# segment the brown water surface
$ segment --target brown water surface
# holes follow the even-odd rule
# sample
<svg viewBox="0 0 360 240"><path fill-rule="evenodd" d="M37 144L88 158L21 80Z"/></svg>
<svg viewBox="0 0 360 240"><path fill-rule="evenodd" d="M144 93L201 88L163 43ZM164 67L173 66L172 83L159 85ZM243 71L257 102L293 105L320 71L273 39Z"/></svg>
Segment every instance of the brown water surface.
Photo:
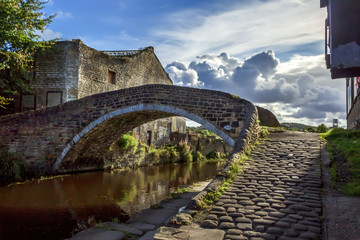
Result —
<svg viewBox="0 0 360 240"><path fill-rule="evenodd" d="M218 163L199 163L195 164L176 164L161 166L144 167L132 170L108 172L93 172L77 174L43 181L34 181L7 187L0 187L0 239L62 239L71 237L71 233L77 227L78 223L86 224L91 217L97 222L110 221L115 218L122 222L126 221L130 216L159 202L169 196L172 188L189 185L201 181L213 178L223 165Z"/></svg>

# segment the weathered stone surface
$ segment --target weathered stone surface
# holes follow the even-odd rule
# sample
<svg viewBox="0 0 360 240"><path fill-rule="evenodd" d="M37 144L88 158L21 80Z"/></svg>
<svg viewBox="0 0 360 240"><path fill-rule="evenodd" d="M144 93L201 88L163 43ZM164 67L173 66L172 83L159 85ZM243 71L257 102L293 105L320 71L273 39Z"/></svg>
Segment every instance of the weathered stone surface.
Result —
<svg viewBox="0 0 360 240"><path fill-rule="evenodd" d="M235 219L235 222L240 223L251 223L252 222L250 218L240 217L239 217Z"/></svg>
<svg viewBox="0 0 360 240"><path fill-rule="evenodd" d="M91 228L84 231L82 231L78 233L68 240L100 240L98 239L107 240L119 240L126 239L126 234L120 231L113 231L104 229L96 228Z"/></svg>
<svg viewBox="0 0 360 240"><path fill-rule="evenodd" d="M241 235L237 235L227 234L225 237L225 239L236 240L248 240L248 238Z"/></svg>
<svg viewBox="0 0 360 240"><path fill-rule="evenodd" d="M290 237L297 237L299 234L293 229L289 229L285 231L284 235Z"/></svg>
<svg viewBox="0 0 360 240"><path fill-rule="evenodd" d="M238 229L228 229L227 232L227 234L237 235L241 235L242 233L242 231Z"/></svg>
<svg viewBox="0 0 360 240"><path fill-rule="evenodd" d="M206 218L206 220L213 220L217 221L218 219L217 215L213 214L209 214Z"/></svg>
<svg viewBox="0 0 360 240"><path fill-rule="evenodd" d="M281 228L275 227L269 227L267 231L267 233L273 234L277 234L278 235L283 233L283 230Z"/></svg>
<svg viewBox="0 0 360 240"><path fill-rule="evenodd" d="M222 222L219 224L219 228L222 229L231 229L235 228L235 227L234 223L230 222Z"/></svg>
<svg viewBox="0 0 360 240"><path fill-rule="evenodd" d="M310 232L301 232L299 236L299 238L307 239L311 240L309 239L317 239L319 238L319 234L314 233Z"/></svg>
<svg viewBox="0 0 360 240"><path fill-rule="evenodd" d="M229 216L221 216L218 220L221 222L233 222L233 218Z"/></svg>
<svg viewBox="0 0 360 240"><path fill-rule="evenodd" d="M141 231L150 231L155 229L155 225L145 223L141 222L133 222L128 225L130 226L137 229Z"/></svg>
<svg viewBox="0 0 360 240"><path fill-rule="evenodd" d="M173 224L177 224L180 225L187 224L191 223L192 219L191 215L187 213L180 213L176 215L169 221Z"/></svg>
<svg viewBox="0 0 360 240"><path fill-rule="evenodd" d="M220 240L224 239L225 232L222 230L210 229L206 229L196 228L189 226L183 226L178 229L166 227L162 227L159 229L157 234L155 234L154 239L159 240L172 240L199 239Z"/></svg>
<svg viewBox="0 0 360 240"><path fill-rule="evenodd" d="M216 228L218 226L218 222L214 220L206 220L202 222L201 227L208 228Z"/></svg>
<svg viewBox="0 0 360 240"><path fill-rule="evenodd" d="M236 225L238 229L243 230L247 230L252 229L252 224L248 223L237 223Z"/></svg>
<svg viewBox="0 0 360 240"><path fill-rule="evenodd" d="M95 228L108 229L125 232L135 235L143 235L143 232L140 230L129 225L123 224L119 224L112 222L106 222L99 224L95 226Z"/></svg>

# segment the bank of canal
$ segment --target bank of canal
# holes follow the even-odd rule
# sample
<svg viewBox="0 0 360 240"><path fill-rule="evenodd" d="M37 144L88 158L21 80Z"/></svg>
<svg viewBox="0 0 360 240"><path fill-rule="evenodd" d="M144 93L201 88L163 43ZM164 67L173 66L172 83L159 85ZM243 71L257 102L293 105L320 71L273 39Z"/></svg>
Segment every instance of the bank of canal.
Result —
<svg viewBox="0 0 360 240"><path fill-rule="evenodd" d="M0 188L0 239L62 239L71 237L71 232L78 227L78 223L87 225L89 221L96 222L114 221L124 222L132 215L157 203L169 197L172 190L180 186L185 186L213 178L223 166L221 163L181 163L159 166L143 167L124 171L102 172L89 172L40 181L33 181Z"/></svg>

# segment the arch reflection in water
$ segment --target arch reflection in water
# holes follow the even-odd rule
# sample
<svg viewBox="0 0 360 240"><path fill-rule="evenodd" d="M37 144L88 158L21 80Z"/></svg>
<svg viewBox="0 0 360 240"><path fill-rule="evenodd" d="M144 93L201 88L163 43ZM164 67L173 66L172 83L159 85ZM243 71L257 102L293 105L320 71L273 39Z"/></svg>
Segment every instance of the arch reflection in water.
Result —
<svg viewBox="0 0 360 240"><path fill-rule="evenodd" d="M51 179L39 182L35 181L23 184L0 188L0 239L29 239L29 235L33 239L46 239L50 236L54 239L63 239L71 236L71 232L76 226L76 221L86 221L90 216L95 216L96 221L110 221L115 217L125 222L128 217L168 197L172 188L188 185L201 181L213 178L223 166L219 163L193 163L146 167L124 171L102 172L91 172L67 176L60 178Z"/></svg>

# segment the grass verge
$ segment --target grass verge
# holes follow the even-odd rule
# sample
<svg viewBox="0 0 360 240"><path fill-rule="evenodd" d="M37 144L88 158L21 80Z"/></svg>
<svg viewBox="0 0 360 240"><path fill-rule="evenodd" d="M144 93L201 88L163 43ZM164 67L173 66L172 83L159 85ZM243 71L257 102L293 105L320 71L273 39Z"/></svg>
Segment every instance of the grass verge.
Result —
<svg viewBox="0 0 360 240"><path fill-rule="evenodd" d="M347 129L347 130L340 128L336 128L320 135L320 139L327 141L327 149L332 162L330 169L330 173L333 181L334 182L338 181L339 171L340 166L337 161L337 157L339 156L345 159L348 170L350 176L347 176L347 182L341 186L337 186L348 195L360 195L360 130L355 130Z"/></svg>
<svg viewBox="0 0 360 240"><path fill-rule="evenodd" d="M243 167L244 163L250 158L245 154L242 154L237 162L233 164L230 166L230 170L225 174L225 177L221 184L215 192L209 192L204 196L202 200L197 202L198 206L197 207L204 210L208 208L216 202L217 202L224 192L228 189L229 185L233 182L238 173L242 172L243 171Z"/></svg>

